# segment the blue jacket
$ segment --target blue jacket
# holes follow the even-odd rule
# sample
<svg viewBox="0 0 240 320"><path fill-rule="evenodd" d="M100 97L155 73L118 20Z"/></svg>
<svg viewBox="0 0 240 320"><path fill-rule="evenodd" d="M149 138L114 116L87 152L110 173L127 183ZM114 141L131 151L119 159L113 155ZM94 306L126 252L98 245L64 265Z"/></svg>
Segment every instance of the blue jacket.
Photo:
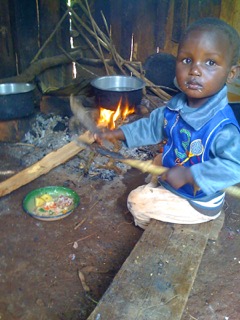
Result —
<svg viewBox="0 0 240 320"><path fill-rule="evenodd" d="M187 104L186 96L182 93L178 94L167 103L166 107L158 108L151 113L149 118L143 118L139 120L121 127L125 136L127 146L131 148L140 146L157 144L164 139L169 139L169 130L165 130L164 121L166 115L174 114L178 115L182 126L180 130L185 128L195 135L188 142L188 137L186 131L185 134L188 147L193 140L200 139L206 140L210 133L212 127L222 120L224 121L214 132L209 141L202 142L204 150L201 156L190 157L183 165L191 165L191 172L195 181L202 191L195 198L189 189L182 192L173 188L165 183L162 183L165 187L177 194L190 200L190 202L195 201L194 205L198 206L202 202L208 207L208 202L211 202L210 206L216 208L216 204L212 205L212 199L217 199L219 206L223 205L224 196L223 189L240 182L240 159L239 155L240 137L239 127L237 122L228 105L227 94L227 89L225 85L223 89L209 99L204 105L199 108L190 108ZM183 145L180 149L181 139L181 134L176 134L176 138L180 141L174 140L177 145L173 146L171 150L176 152L164 160L163 164L170 167L174 165L176 160L180 162L187 158L185 149ZM208 132L204 136L204 131L209 125ZM165 148L164 154L168 152L168 147ZM171 163L170 157L173 162Z"/></svg>

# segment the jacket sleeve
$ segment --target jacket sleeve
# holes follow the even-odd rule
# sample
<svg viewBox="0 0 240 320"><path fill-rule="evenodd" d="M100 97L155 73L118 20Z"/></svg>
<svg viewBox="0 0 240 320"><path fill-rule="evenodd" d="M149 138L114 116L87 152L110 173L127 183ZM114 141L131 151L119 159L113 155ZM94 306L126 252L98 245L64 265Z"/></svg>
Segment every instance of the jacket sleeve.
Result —
<svg viewBox="0 0 240 320"><path fill-rule="evenodd" d="M163 131L164 115L164 111L165 107L160 107L151 112L149 118L142 118L129 124L124 125L120 127L123 132L125 136L126 142L125 140L126 146L130 148L156 144L160 143L163 139Z"/></svg>
<svg viewBox="0 0 240 320"><path fill-rule="evenodd" d="M233 185L234 185L240 182L240 156L239 152L240 140L240 135L239 131L237 127L231 124L224 127L216 136L214 140L210 151L211 153L210 160L191 166L191 170L194 180L203 191L205 193L209 195Z"/></svg>

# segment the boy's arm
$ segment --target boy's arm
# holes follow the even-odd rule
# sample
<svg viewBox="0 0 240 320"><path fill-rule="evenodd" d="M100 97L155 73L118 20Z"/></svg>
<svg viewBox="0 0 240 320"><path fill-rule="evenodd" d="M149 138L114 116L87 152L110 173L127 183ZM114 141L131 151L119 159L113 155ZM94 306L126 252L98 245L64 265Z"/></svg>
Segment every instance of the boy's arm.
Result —
<svg viewBox="0 0 240 320"><path fill-rule="evenodd" d="M163 135L164 107L160 107L151 112L149 118L142 118L133 122L121 126L121 128L114 130L107 130L103 132L94 135L95 140L100 143L105 139L110 141L119 140L124 141L125 144L130 148L148 145L153 145L158 143L163 140L164 136Z"/></svg>
<svg viewBox="0 0 240 320"><path fill-rule="evenodd" d="M230 125L226 125L216 137L211 148L211 159L207 161L191 166L191 172L194 179L206 195L210 195L216 192L224 189L230 186L232 186L240 182L240 158L239 154L240 138L240 133L236 126L228 124Z"/></svg>

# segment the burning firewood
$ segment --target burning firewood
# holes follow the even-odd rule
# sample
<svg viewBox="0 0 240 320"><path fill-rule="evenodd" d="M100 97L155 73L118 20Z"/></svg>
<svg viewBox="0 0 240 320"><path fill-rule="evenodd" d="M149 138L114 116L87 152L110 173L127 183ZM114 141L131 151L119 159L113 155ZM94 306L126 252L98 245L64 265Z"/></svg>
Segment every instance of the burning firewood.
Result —
<svg viewBox="0 0 240 320"><path fill-rule="evenodd" d="M99 132L99 129L98 129L94 120L90 114L89 109L84 107L81 99L77 96L71 95L70 98L70 104L71 110L77 122L81 125L86 129L93 133L98 132Z"/></svg>

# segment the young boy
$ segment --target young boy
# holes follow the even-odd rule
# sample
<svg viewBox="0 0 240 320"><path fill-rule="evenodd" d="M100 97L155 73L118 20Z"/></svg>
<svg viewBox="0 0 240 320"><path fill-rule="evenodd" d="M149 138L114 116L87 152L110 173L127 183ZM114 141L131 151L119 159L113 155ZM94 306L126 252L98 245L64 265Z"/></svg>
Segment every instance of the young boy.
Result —
<svg viewBox="0 0 240 320"><path fill-rule="evenodd" d="M240 42L238 32L222 20L214 18L205 18L196 22L189 27L183 35L179 45L176 66L176 77L178 85L182 92L171 99L165 107L156 109L148 117L123 126L116 130L95 135L96 141L117 139L124 141L129 148L140 146L157 144L167 138L167 143L164 147L161 164L169 169L164 175L159 177L159 186L154 187L150 184L139 187L131 192L128 198L128 207L134 218L135 224L145 229L151 218L167 222L186 224L200 223L214 219L220 215L224 202L224 189L240 182L240 158L239 154L240 140L240 130L239 125L228 103L226 82L231 82L237 76Z"/></svg>

